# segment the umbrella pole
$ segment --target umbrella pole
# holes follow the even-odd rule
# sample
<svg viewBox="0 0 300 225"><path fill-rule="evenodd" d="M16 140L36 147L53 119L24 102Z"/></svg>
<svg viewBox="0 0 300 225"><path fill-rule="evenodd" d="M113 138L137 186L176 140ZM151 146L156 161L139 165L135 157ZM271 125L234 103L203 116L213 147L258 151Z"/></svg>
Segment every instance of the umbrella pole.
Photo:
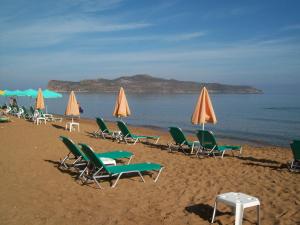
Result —
<svg viewBox="0 0 300 225"><path fill-rule="evenodd" d="M204 123L202 123L202 130L204 130Z"/></svg>

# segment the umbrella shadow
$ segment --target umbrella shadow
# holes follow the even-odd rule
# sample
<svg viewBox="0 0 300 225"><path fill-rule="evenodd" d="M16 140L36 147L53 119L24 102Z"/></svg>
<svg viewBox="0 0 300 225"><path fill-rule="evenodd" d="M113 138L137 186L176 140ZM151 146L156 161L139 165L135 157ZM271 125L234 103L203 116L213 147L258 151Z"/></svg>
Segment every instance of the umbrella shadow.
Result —
<svg viewBox="0 0 300 225"><path fill-rule="evenodd" d="M266 168L270 168L270 169L279 171L281 172L288 171L288 166L286 164L274 165L268 165L257 163L248 162L246 163L242 163L245 165L253 166L257 166Z"/></svg>
<svg viewBox="0 0 300 225"><path fill-rule="evenodd" d="M52 126L58 129L65 130L65 127L60 125L55 124L51 124Z"/></svg>
<svg viewBox="0 0 300 225"><path fill-rule="evenodd" d="M242 160L255 162L262 163L278 164L282 164L279 162L274 160L266 159L258 159L251 156L246 157L240 156L239 159Z"/></svg>
<svg viewBox="0 0 300 225"><path fill-rule="evenodd" d="M168 148L168 146L161 144L157 143L157 144L149 142L140 142L147 146L153 148L158 148L162 150L167 150Z"/></svg>

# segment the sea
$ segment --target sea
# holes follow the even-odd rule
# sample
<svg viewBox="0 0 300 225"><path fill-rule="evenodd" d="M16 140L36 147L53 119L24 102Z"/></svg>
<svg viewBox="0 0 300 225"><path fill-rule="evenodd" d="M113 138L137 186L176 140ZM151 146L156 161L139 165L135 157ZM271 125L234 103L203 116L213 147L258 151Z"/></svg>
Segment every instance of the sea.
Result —
<svg viewBox="0 0 300 225"><path fill-rule="evenodd" d="M287 147L293 139L300 139L300 91L296 89L278 89L270 88L264 91L264 94L212 94L210 95L218 122L215 124L206 124L205 128L213 131L216 135L217 139L230 141L230 144L237 143L246 143L254 145L270 145ZM201 129L201 126L191 124L191 117L199 94L127 94L127 98L131 112L131 116L122 119L129 125L142 126L168 131L168 127L173 126L181 127L186 133L195 134L197 129ZM100 117L107 121L118 121L112 114L116 98L116 94L110 93L76 93L76 97L84 111L81 117L94 119ZM56 99L46 99L47 113L64 114L68 99L68 93L63 93L63 97ZM34 99L26 97L18 97L18 104L28 106L34 104ZM1 96L0 101L2 104L8 99Z"/></svg>

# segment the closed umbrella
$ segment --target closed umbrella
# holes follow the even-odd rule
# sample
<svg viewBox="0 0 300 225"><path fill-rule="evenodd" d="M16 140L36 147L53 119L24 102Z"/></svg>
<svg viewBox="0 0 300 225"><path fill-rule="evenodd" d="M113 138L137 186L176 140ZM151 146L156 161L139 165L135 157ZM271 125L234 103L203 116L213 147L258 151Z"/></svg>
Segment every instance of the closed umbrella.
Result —
<svg viewBox="0 0 300 225"><path fill-rule="evenodd" d="M80 114L79 109L74 91L71 91L69 98L69 100L66 108L65 115L70 116L72 116L72 124L73 122L73 116L79 116Z"/></svg>
<svg viewBox="0 0 300 225"><path fill-rule="evenodd" d="M212 104L207 90L204 86L200 94L197 102L195 108L194 112L191 119L192 124L202 124L202 128L204 131L204 124L207 123L213 123L213 124L217 123L217 121Z"/></svg>
<svg viewBox="0 0 300 225"><path fill-rule="evenodd" d="M131 114L126 97L124 89L121 86L119 93L117 97L113 114L113 116L118 117L126 117L130 115Z"/></svg>
<svg viewBox="0 0 300 225"><path fill-rule="evenodd" d="M43 95L41 88L39 88L38 91L38 96L37 94L35 109L41 109L41 110L45 108L44 100Z"/></svg>

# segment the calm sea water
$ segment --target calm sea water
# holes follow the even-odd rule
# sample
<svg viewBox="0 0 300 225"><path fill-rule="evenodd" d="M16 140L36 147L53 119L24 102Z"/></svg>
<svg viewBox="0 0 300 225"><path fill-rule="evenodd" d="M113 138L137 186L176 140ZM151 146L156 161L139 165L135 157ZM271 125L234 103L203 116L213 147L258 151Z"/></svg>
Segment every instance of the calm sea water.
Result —
<svg viewBox="0 0 300 225"><path fill-rule="evenodd" d="M283 146L287 146L292 139L300 138L300 107L299 94L291 93L278 93L271 92L259 95L211 95L214 108L218 121L216 125L207 124L206 128L214 131L219 139L232 139L237 142L249 142L253 144L269 144ZM144 126L152 126L166 130L170 126L179 126L187 132L194 133L200 126L191 125L190 119L198 96L194 94L166 95L150 95L126 94L132 114L129 118L123 120L129 124ZM77 98L84 110L82 117L93 118L98 116L110 121L117 121L112 115L113 108L115 103L116 94L84 94L76 93ZM63 98L57 99L46 99L47 108L49 113L63 114L68 100L68 95L64 93ZM18 97L19 104L28 105L34 101L24 97ZM1 101L4 102L5 98L1 97Z"/></svg>

